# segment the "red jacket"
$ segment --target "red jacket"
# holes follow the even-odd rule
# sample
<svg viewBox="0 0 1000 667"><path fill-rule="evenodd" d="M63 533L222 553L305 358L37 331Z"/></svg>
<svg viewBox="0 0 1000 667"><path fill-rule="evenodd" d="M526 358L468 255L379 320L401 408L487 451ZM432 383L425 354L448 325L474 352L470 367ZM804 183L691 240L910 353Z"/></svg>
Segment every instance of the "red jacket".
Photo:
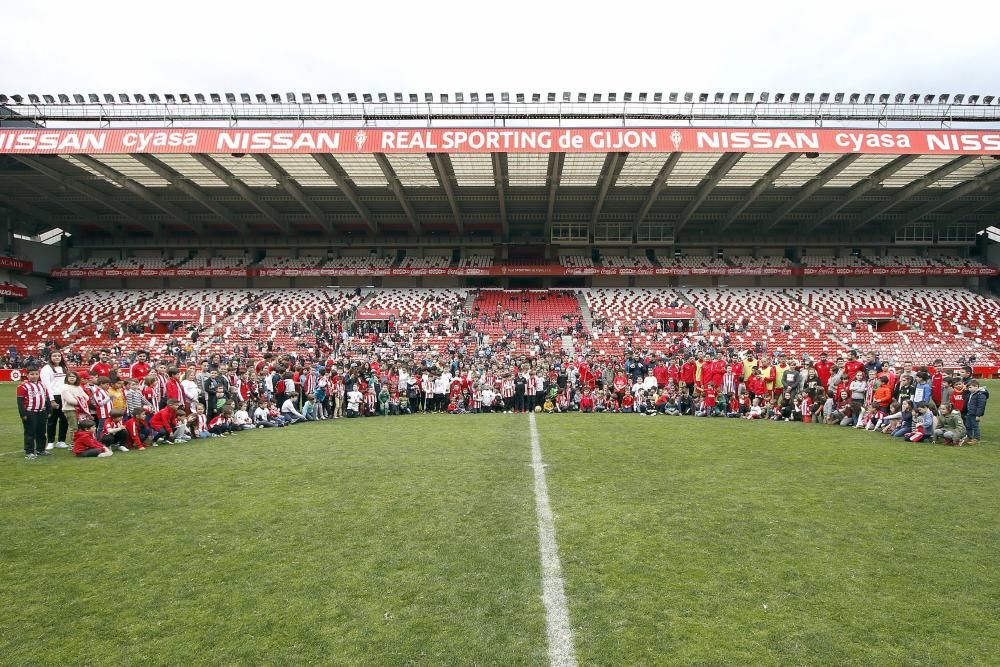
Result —
<svg viewBox="0 0 1000 667"><path fill-rule="evenodd" d="M78 430L74 435L72 451L74 455L79 455L91 449L105 449L104 445L95 439L92 431Z"/></svg>
<svg viewBox="0 0 1000 667"><path fill-rule="evenodd" d="M145 423L137 418L132 418L125 421L124 425L129 437L129 444L136 445L136 446L141 445L143 441L141 436L140 429L145 426Z"/></svg>
<svg viewBox="0 0 1000 667"><path fill-rule="evenodd" d="M697 368L695 362L690 360L681 365L681 381L687 384L692 384L695 380Z"/></svg>
<svg viewBox="0 0 1000 667"><path fill-rule="evenodd" d="M584 395L580 401L580 407L581 411L586 410L593 410L594 406L594 402L592 397L588 395Z"/></svg>
<svg viewBox="0 0 1000 667"><path fill-rule="evenodd" d="M165 396L168 400L172 399L180 402L184 402L184 395L182 386L180 381L174 378L169 378L166 384Z"/></svg>
<svg viewBox="0 0 1000 667"><path fill-rule="evenodd" d="M150 427L155 430L165 430L172 433L176 428L177 413L175 409L168 406L155 413L150 420Z"/></svg>

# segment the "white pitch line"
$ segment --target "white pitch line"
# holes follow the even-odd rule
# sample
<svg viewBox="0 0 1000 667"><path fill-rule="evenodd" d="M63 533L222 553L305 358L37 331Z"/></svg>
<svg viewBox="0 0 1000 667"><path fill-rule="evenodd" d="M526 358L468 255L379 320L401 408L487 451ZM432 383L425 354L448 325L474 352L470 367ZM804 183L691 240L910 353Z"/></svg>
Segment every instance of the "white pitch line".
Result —
<svg viewBox="0 0 1000 667"><path fill-rule="evenodd" d="M538 517L539 544L542 569L542 600L545 607L550 665L562 667L575 667L577 663L564 588L553 517L550 505L538 433L534 414L530 413L529 418L535 488L536 509Z"/></svg>

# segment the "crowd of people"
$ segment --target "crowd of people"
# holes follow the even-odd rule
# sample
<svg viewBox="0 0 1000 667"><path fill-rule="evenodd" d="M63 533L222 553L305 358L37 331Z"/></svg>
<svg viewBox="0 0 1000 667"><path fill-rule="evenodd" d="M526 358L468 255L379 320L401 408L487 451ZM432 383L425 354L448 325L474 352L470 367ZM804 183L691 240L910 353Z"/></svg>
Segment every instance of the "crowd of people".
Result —
<svg viewBox="0 0 1000 667"><path fill-rule="evenodd" d="M703 338L693 342L686 336L661 355L628 349L618 356L548 352L533 357L494 351L467 356L456 349L445 355L409 351L386 355L385 341L369 341L369 346L343 346L327 354L266 353L253 358L246 345L178 368L176 356L152 360L145 350L121 356L106 348L95 355L86 369L69 369L65 353L52 347L45 352L45 364L30 367L16 393L23 426L26 458L49 457L54 449L71 449L77 457L99 457L198 439L226 437L243 430L284 427L304 422L431 413L619 413L646 416L695 416L807 422L877 431L913 442L945 442L959 446L977 443L989 393L965 366L946 374L939 359L926 367L883 362L875 354L791 359L779 351L718 349Z"/></svg>

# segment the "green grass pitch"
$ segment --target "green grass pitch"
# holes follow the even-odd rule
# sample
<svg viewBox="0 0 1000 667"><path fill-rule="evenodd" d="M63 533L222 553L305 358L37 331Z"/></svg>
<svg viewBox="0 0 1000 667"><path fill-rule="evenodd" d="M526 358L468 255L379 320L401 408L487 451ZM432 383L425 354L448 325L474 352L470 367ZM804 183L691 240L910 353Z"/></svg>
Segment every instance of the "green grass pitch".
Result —
<svg viewBox="0 0 1000 667"><path fill-rule="evenodd" d="M423 416L328 422L120 454L104 460L74 460L65 450L44 461L24 461L11 384L0 388L0 664L148 664L543 665L548 663L528 420L525 415ZM990 405L981 446L961 449L913 444L852 430L801 424L607 415L540 415L537 420L576 650L580 665L702 664L779 665L997 664L1000 633L1000 404ZM994 402L1000 399L1000 383L991 383Z"/></svg>

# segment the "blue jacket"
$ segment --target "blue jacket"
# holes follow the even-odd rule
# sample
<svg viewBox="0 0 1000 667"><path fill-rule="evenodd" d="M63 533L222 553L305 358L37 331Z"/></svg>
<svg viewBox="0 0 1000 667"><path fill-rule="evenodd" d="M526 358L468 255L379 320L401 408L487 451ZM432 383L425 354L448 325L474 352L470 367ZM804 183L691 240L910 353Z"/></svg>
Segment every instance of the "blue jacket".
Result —
<svg viewBox="0 0 1000 667"><path fill-rule="evenodd" d="M966 415L974 417L984 415L986 403L989 397L988 389L982 386L979 390L970 393L966 406Z"/></svg>

